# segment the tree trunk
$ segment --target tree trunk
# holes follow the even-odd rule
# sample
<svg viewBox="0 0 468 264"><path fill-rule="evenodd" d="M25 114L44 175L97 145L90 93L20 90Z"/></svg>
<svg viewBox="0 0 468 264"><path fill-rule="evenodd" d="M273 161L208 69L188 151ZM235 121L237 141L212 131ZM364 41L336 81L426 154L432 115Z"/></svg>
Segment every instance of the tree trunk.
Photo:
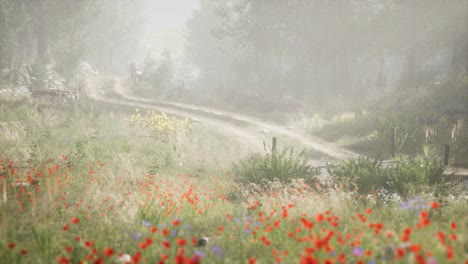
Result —
<svg viewBox="0 0 468 264"><path fill-rule="evenodd" d="M378 90L384 90L386 87L385 65L385 56L384 51L380 51L379 54L379 72L376 83L376 86Z"/></svg>
<svg viewBox="0 0 468 264"><path fill-rule="evenodd" d="M295 65L295 74L296 72L295 81L295 89L294 96L298 99L303 99L305 92L305 72L306 64L304 59L305 55L305 50L304 48L301 44L300 46L296 48Z"/></svg>
<svg viewBox="0 0 468 264"><path fill-rule="evenodd" d="M451 75L454 79L462 72L468 71L468 16L468 2L466 2L465 7L464 13L460 17L456 24L455 34L452 39L451 52L452 57L451 60Z"/></svg>
<svg viewBox="0 0 468 264"><path fill-rule="evenodd" d="M342 52L337 58L338 58L337 62L338 64L338 74L336 77L338 80L338 87L337 87L340 94L345 94L350 91L346 90L350 85L351 81L349 67L349 56L346 52Z"/></svg>
<svg viewBox="0 0 468 264"><path fill-rule="evenodd" d="M41 64L50 64L51 60L49 48L49 37L47 25L47 20L44 15L38 15L37 20L36 30L37 38L37 55L38 63Z"/></svg>
<svg viewBox="0 0 468 264"><path fill-rule="evenodd" d="M465 1L464 10L463 14L461 17L459 25L459 29L460 43L459 48L460 46L460 66L462 66L465 73L468 72L468 1Z"/></svg>
<svg viewBox="0 0 468 264"><path fill-rule="evenodd" d="M411 48L407 53L406 57L407 59L407 67L405 84L406 88L416 88L419 84L419 68L418 70L419 65L418 60L418 56L417 52L415 48Z"/></svg>

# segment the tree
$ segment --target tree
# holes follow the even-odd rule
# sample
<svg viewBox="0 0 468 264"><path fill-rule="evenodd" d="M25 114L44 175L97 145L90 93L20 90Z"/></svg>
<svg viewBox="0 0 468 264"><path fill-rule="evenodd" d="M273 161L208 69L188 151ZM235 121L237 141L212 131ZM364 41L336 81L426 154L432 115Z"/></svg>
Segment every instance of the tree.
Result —
<svg viewBox="0 0 468 264"><path fill-rule="evenodd" d="M138 15L141 9L140 0L133 1L123 0L112 1L108 0L37 0L33 1L23 0L0 0L0 27L2 34L2 38L0 42L0 66L7 66L18 67L24 63L53 64L56 70L62 73L73 71L86 56L94 58L95 62L107 61L103 66L113 68L113 63L126 64L119 67L121 69L127 69L128 63L133 60L138 42L137 36L142 22ZM103 59L103 48L114 55ZM120 52L114 51L115 43L119 43Z"/></svg>
<svg viewBox="0 0 468 264"><path fill-rule="evenodd" d="M347 97L353 96L360 100L366 89L393 89L399 82L403 88L424 86L445 74L444 61L451 60L450 72L463 72L467 63L468 43L467 0L446 1L440 0L417 1L411 0L396 1L392 0L313 1L291 0L232 0L219 2L205 0L188 25L190 42L189 48L192 60L202 70L201 75L215 83L231 83L231 87L267 95L289 96L321 102L326 98L341 94ZM227 73L209 76L210 67L216 72L226 68ZM210 52L210 46L222 52ZM452 55L447 56L447 49Z"/></svg>
<svg viewBox="0 0 468 264"><path fill-rule="evenodd" d="M186 52L187 60L196 65L201 73L200 76L198 86L201 89L208 89L213 88L219 92L225 92L233 87L231 75L232 71L232 61L228 41L218 38L215 31L220 25L220 21L217 14L221 5L222 6L227 2L222 2L210 0L200 0L200 9L194 11L192 18L187 23Z"/></svg>

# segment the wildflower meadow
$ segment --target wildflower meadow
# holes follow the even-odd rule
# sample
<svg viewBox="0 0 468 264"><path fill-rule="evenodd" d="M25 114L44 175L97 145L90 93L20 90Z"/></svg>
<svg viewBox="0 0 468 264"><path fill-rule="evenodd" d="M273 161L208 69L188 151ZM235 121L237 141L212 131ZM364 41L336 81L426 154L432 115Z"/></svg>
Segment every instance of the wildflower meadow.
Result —
<svg viewBox="0 0 468 264"><path fill-rule="evenodd" d="M2 135L2 144L10 144L10 148L5 148L0 161L0 183L2 191L0 213L0 263L317 263L468 263L468 228L467 199L460 193L454 193L442 198L430 192L415 193L397 200L387 199L382 203L377 196L364 197L336 183L318 188L311 183L311 179L271 180L263 184L239 181L232 165L240 158L237 147L228 148L222 143L228 140L219 136L217 143L206 149L208 133L200 125L174 119L152 113L145 115L110 114L105 112L94 114L78 111L72 114L57 110L54 121L47 118L32 107L25 107L4 101L0 113L3 122L19 122L30 135L23 146L27 154L15 152L15 139ZM125 136L125 141L114 143L120 136ZM96 131L92 136L84 133L91 130ZM37 116L32 124L30 116ZM164 137L150 136L159 133ZM105 139L111 134L112 140Z"/></svg>

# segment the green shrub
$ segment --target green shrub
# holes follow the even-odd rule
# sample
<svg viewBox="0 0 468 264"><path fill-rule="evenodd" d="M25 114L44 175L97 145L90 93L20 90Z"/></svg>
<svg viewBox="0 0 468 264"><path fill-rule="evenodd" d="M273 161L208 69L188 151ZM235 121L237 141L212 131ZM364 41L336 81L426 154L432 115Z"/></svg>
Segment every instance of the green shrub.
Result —
<svg viewBox="0 0 468 264"><path fill-rule="evenodd" d="M415 194L424 192L443 183L443 174L444 168L442 162L435 160L426 159L422 156L418 156L414 158L411 158L407 161L401 161L384 170L384 177L386 180L384 188L394 192L405 198Z"/></svg>
<svg viewBox="0 0 468 264"><path fill-rule="evenodd" d="M336 183L348 182L353 184L348 184L347 187L356 186L358 189L358 193L365 195L375 192L384 185L384 179L379 176L383 170L381 160L375 159L360 156L358 159L350 159L339 164L335 165L330 165L327 169L329 174Z"/></svg>
<svg viewBox="0 0 468 264"><path fill-rule="evenodd" d="M391 194L396 194L402 198L406 198L414 194L424 192L443 184L443 174L444 168L442 162L435 159L429 155L419 155L409 158L405 158L401 157L391 164L384 166L380 160L361 157L355 160L349 160L337 165L329 166L328 171L334 181L339 182L350 181L357 189L358 194L366 196L369 195L376 195L384 193Z"/></svg>
<svg viewBox="0 0 468 264"><path fill-rule="evenodd" d="M233 164L233 171L236 176L236 180L241 183L247 184L252 183L263 185L276 179L282 183L290 183L292 179L297 179L301 178L310 183L314 181L314 176L316 176L320 173L320 169L315 168L307 164L307 160L304 156L304 151L297 153L294 152L294 148L285 148L280 151L273 151L269 152L265 146L266 155L262 155L258 153L252 154L245 158Z"/></svg>

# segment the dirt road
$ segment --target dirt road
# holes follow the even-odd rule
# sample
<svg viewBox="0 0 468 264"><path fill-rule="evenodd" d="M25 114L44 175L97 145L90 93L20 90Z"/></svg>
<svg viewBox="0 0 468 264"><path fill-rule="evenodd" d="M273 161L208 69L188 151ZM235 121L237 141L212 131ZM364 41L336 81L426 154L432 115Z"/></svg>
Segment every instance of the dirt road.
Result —
<svg viewBox="0 0 468 264"><path fill-rule="evenodd" d="M260 131L268 131L273 136L284 136L295 140L305 147L339 160L358 157L358 154L336 146L324 140L301 131L296 130L277 124L249 116L211 108L187 104L147 99L133 95L129 92L124 78L114 78L115 82L114 86L114 90L118 97L112 98L95 89L90 89L89 96L96 100L105 102L155 110L182 117L189 118L197 122L201 122L221 131L225 134L232 135L250 146L252 150L259 151L263 150L263 142L265 135ZM310 160L310 164L317 166L324 165L326 161L318 160ZM95 80L89 84L94 88L99 87Z"/></svg>
<svg viewBox="0 0 468 264"><path fill-rule="evenodd" d="M195 122L199 122L211 127L223 134L232 136L238 140L243 142L247 145L249 150L254 151L259 151L263 150L263 140L260 134L253 133L244 129L229 123L206 117L202 115L195 114L190 112L163 106L151 104L153 102L144 98L135 97L130 95L126 95L123 89L124 80L120 78L115 78L116 82L115 81L114 91L121 96L118 98L112 97L104 92L99 90L100 85L100 80L96 79L90 80L88 84L90 88L87 92L89 97L95 100L114 104L127 106L142 109L154 110L160 112L164 112L168 114L183 118L188 118Z"/></svg>

